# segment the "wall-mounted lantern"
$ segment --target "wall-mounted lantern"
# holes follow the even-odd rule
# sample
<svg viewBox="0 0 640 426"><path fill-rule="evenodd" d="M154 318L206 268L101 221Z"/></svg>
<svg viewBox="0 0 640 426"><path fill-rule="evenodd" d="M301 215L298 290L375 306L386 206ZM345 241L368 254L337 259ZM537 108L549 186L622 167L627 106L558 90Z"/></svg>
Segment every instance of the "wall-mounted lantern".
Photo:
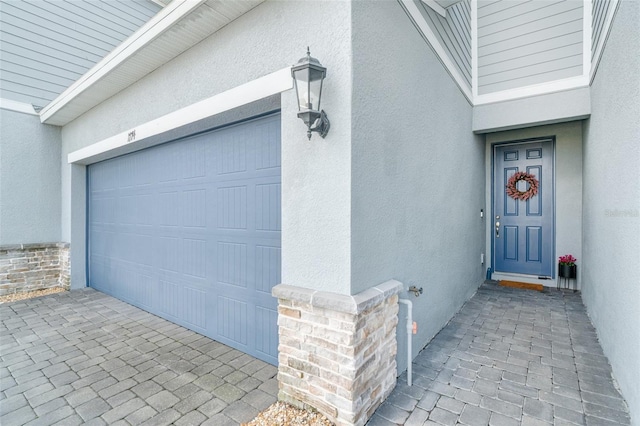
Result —
<svg viewBox="0 0 640 426"><path fill-rule="evenodd" d="M299 111L297 116L303 120L308 129L307 133L309 140L311 137L311 132L318 132L323 139L328 133L330 126L329 120L325 112L320 107L323 81L326 75L326 68L322 66L318 60L310 56L309 48L307 48L307 55L299 60L298 63L291 68L292 76L294 79Z"/></svg>

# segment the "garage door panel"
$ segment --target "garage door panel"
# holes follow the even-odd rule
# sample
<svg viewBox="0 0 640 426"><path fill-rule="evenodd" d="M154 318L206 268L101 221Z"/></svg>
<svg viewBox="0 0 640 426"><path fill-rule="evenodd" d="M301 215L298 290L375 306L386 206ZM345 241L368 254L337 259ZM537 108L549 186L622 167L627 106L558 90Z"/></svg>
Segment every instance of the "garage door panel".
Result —
<svg viewBox="0 0 640 426"><path fill-rule="evenodd" d="M225 339L235 347L242 346L246 347L248 340L248 320L249 308L247 302L230 297L218 295L217 300L217 333L221 338Z"/></svg>
<svg viewBox="0 0 640 426"><path fill-rule="evenodd" d="M281 272L280 268L281 262L281 250L279 246L261 245L257 245L255 253L255 269L256 276L255 285L255 289L270 296L272 287L281 282Z"/></svg>
<svg viewBox="0 0 640 426"><path fill-rule="evenodd" d="M271 295L271 288L280 282L281 249L280 244L281 215L280 152L280 116L272 116L229 128L188 138L92 165L88 168L89 190L89 280L91 286L189 328L275 364L277 360L277 302Z"/></svg>
<svg viewBox="0 0 640 426"><path fill-rule="evenodd" d="M247 185L238 185L218 188L216 201L217 209L217 227L220 229L247 229Z"/></svg>
<svg viewBox="0 0 640 426"><path fill-rule="evenodd" d="M236 287L246 288L248 275L247 250L247 244L234 242L223 241L219 241L217 245L217 282L221 284L227 284Z"/></svg>
<svg viewBox="0 0 640 426"><path fill-rule="evenodd" d="M256 314L254 326L255 332L255 346L257 351L263 354L267 357L277 357L278 353L277 349L278 345L277 332L277 310L258 306L256 309Z"/></svg>

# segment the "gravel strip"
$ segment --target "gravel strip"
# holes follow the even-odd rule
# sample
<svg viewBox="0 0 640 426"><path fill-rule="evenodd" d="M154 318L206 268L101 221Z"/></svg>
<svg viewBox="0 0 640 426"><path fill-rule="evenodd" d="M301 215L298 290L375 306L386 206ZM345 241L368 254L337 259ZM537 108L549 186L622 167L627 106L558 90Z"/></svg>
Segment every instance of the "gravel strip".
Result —
<svg viewBox="0 0 640 426"><path fill-rule="evenodd" d="M22 300L30 299L36 297L38 297L68 291L61 287L55 287L51 288L26 292L16 293L0 296L0 304Z"/></svg>
<svg viewBox="0 0 640 426"><path fill-rule="evenodd" d="M328 421L325 416L319 413L306 410L299 409L282 402L277 402L258 415L255 419L248 423L241 424L244 426L334 426L334 424Z"/></svg>

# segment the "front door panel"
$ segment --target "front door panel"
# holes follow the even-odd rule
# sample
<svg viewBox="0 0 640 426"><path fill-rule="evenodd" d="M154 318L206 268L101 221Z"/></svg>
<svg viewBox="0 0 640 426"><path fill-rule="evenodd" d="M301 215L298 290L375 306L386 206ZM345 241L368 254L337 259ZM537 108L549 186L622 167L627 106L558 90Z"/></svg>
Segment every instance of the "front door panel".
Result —
<svg viewBox="0 0 640 426"><path fill-rule="evenodd" d="M494 268L495 272L514 273L552 277L554 261L553 245L554 235L553 159L553 140L548 139L540 141L499 145L494 146L493 228ZM538 182L538 193L525 201L513 198L507 194L506 186L510 178L516 173L521 171L533 175ZM522 192L526 192L530 185L521 180L516 188Z"/></svg>

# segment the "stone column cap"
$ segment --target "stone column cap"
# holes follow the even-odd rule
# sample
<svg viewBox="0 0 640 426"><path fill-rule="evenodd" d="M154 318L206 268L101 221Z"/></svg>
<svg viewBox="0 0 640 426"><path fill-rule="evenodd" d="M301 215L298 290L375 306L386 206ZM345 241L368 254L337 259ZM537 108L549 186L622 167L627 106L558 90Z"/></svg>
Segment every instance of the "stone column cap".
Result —
<svg viewBox="0 0 640 426"><path fill-rule="evenodd" d="M400 292L403 288L403 284L396 280L390 280L365 290L355 295L347 295L336 293L322 291L301 287L284 284L280 284L273 287L272 291L272 295L280 299L292 300L309 304L315 307L324 308L339 312L351 314L358 314L392 296Z"/></svg>

